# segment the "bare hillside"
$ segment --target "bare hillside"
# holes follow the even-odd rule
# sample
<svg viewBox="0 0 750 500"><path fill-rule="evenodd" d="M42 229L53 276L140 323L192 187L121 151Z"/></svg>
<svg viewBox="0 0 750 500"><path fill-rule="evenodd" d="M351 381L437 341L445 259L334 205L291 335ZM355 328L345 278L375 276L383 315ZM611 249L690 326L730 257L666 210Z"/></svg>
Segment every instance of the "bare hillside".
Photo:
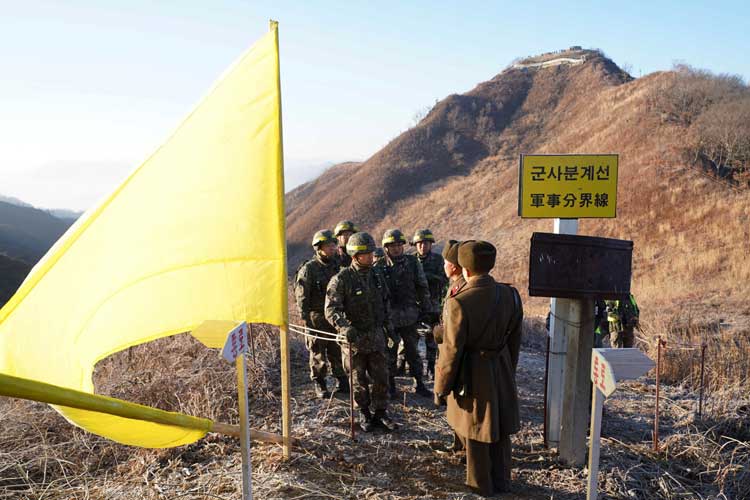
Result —
<svg viewBox="0 0 750 500"><path fill-rule="evenodd" d="M635 242L633 287L647 319L659 315L678 315L683 321L694 315L708 322L722 318L745 322L750 314L745 298L750 291L750 267L745 260L749 238L750 192L705 173L684 154L689 124L665 120L654 108L653 99L677 77L676 72L660 72L635 80L599 52L585 51L585 63L542 68L512 67L463 95L452 95L437 104L417 126L401 135L364 163L337 166L289 194L288 234L290 259L293 263L309 253L308 238L317 228L332 227L339 218L352 218L378 238L387 227L399 227L409 234L419 227L431 227L439 240L481 237L497 243L500 253L496 276L526 290L529 242L532 231L552 231L552 220L521 220L517 215L517 162L520 153L619 153L618 219L580 221L579 233L629 239ZM528 302L530 311L541 314L548 301L536 298Z"/></svg>

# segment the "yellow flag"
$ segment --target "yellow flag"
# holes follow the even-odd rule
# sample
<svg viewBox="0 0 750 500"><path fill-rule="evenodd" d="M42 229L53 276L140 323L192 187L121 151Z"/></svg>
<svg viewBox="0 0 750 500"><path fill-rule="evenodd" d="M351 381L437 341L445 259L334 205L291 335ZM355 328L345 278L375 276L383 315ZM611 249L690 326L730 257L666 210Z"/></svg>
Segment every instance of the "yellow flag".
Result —
<svg viewBox="0 0 750 500"><path fill-rule="evenodd" d="M192 330L202 325L244 321L287 325L287 305L280 91L277 24L272 22L271 30L241 57L164 144L99 205L82 216L35 267L15 295L0 312L0 373L93 393L92 372L96 362L113 353L161 337ZM150 447L166 447L189 443L203 437L205 431L146 422L65 407L55 408L74 424L92 432L126 444Z"/></svg>

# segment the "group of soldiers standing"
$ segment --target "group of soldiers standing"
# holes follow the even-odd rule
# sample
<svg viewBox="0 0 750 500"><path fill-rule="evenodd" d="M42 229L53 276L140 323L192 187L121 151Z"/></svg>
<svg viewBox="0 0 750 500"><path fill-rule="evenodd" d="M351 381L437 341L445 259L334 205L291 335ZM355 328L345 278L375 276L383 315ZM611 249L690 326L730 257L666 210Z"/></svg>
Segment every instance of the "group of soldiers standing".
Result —
<svg viewBox="0 0 750 500"><path fill-rule="evenodd" d="M383 235L380 250L369 233L362 232L350 221L342 221L331 231L318 231L313 238L314 257L300 267L295 277L295 294L303 321L308 329L347 339L340 343L320 337L308 337L307 344L310 354L310 371L318 397L331 397L326 383L327 363L338 382L337 390L342 393L350 391L345 372L351 370L353 383L351 390L360 412L360 428L367 433L378 427L391 432L396 427L387 412L388 400L397 396L395 376L406 363L419 396L432 397L438 406L446 405L448 421L455 433L454 449L466 450L466 484L481 495L507 491L510 480L510 435L519 430L519 412L515 373L519 356L523 310L518 292L511 286L497 282L488 274L495 264L496 248L486 241L448 241L441 255L432 252L434 235L427 229L418 230L410 242L416 247L416 255L405 253L406 237L399 229L388 229ZM434 393L425 386L424 363L418 349L420 323L425 334L427 374L434 378ZM399 363L400 348L404 360Z"/></svg>
<svg viewBox="0 0 750 500"><path fill-rule="evenodd" d="M422 397L433 397L425 385L424 363L418 349L420 324L426 325L430 331L425 337L428 373L433 376L437 349L431 330L439 322L441 301L448 282L443 270L442 256L431 252L434 237L429 230L418 230L411 242L417 249L416 256L405 253L406 237L399 229L385 231L379 249L370 235L360 231L352 221L341 221L333 231L318 231L313 238L314 257L300 267L295 278L295 295L305 327L323 332L338 333L346 337L347 343L343 345L320 338L308 338L307 343L310 354L310 372L319 398L330 397L326 381L328 363L332 374L338 381L337 392L346 393L350 390L344 367L348 370L349 348L352 352L354 396L362 414L360 425L366 432L377 426L392 430L393 426L386 412L387 398L395 399L398 395L395 379L400 354L416 384L415 392ZM376 259L376 250L381 250L382 255Z"/></svg>

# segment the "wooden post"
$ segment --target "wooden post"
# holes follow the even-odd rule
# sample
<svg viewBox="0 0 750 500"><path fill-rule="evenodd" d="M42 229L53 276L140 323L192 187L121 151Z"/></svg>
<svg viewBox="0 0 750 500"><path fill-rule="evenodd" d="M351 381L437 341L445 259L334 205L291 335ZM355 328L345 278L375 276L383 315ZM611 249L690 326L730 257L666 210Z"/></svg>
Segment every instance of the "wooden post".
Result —
<svg viewBox="0 0 750 500"><path fill-rule="evenodd" d="M350 423L351 439L354 440L356 439L356 428L354 412L355 411L354 404L354 380L353 376L352 351L351 346L347 347L349 368L350 399Z"/></svg>
<svg viewBox="0 0 750 500"><path fill-rule="evenodd" d="M659 415L660 393L660 376L662 352L662 341L660 335L657 339L657 353L656 376L656 395L655 406L653 446L654 451L659 451Z"/></svg>
<svg viewBox="0 0 750 500"><path fill-rule="evenodd" d="M243 493L242 500L253 500L252 485L251 450L249 416L249 408L246 365L245 353L241 353L236 359L236 366L238 393L238 400L240 416L240 437L242 461Z"/></svg>
<svg viewBox="0 0 750 500"><path fill-rule="evenodd" d="M565 376L566 356L570 326L566 321L569 316L569 310L572 300L559 298L552 298L550 302L550 355L548 365L548 376L549 380L546 393L547 403L547 415L546 419L547 441L549 446L555 448L559 447L562 416L562 407L564 398L563 381ZM578 228L578 219L558 219L554 219L554 233L576 235Z"/></svg>
<svg viewBox="0 0 750 500"><path fill-rule="evenodd" d="M589 473L587 493L587 500L596 500L598 495L598 474L599 468L600 446L601 424L603 404L605 397L599 388L594 385L592 393L592 410L589 436L590 442L588 467Z"/></svg>
<svg viewBox="0 0 750 500"><path fill-rule="evenodd" d="M704 373L707 344L704 342L701 346L701 357L700 380L699 407L699 411L698 412L699 418L702 418L703 403L704 395Z"/></svg>
<svg viewBox="0 0 750 500"><path fill-rule="evenodd" d="M572 300L569 318L579 328L571 328L571 333L568 337L568 342L563 393L562 418L560 433L559 453L561 458L568 463L574 465L581 465L585 462L586 452L586 438L590 384L591 362L593 343L593 300Z"/></svg>
<svg viewBox="0 0 750 500"><path fill-rule="evenodd" d="M289 347L287 325L280 327L281 376L282 394L282 434L284 442L283 447L283 457L286 459L290 458L291 444L291 420L290 387L290 376Z"/></svg>

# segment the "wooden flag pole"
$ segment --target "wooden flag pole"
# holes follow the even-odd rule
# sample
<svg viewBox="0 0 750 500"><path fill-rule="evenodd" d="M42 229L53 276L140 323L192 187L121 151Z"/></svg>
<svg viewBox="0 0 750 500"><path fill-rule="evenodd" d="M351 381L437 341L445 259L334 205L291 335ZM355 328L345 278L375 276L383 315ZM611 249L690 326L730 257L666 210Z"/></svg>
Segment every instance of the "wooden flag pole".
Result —
<svg viewBox="0 0 750 500"><path fill-rule="evenodd" d="M280 328L281 373L282 405L282 425L283 447L283 457L286 459L290 458L291 444L291 414L290 391L289 347L287 326L285 325Z"/></svg>
<svg viewBox="0 0 750 500"><path fill-rule="evenodd" d="M103 413L120 417L174 426L207 431L235 437L239 437L240 431L238 426L224 423L214 422L208 419L167 411L101 395L88 393L33 380L10 376L0 373L0 395L5 396ZM283 438L279 435L258 430L250 430L250 439L258 441L272 443L283 443Z"/></svg>

